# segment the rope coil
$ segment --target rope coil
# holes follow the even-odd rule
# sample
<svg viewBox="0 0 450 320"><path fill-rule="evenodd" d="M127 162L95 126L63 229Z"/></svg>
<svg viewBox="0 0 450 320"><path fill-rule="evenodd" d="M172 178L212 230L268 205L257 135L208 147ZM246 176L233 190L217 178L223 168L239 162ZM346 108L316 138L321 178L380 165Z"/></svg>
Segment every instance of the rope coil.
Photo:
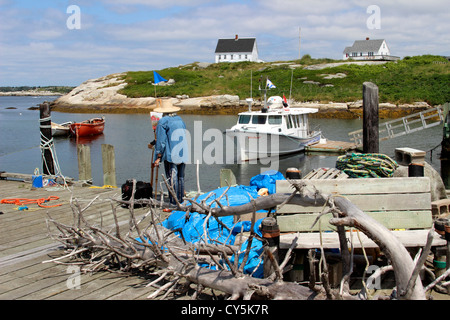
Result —
<svg viewBox="0 0 450 320"><path fill-rule="evenodd" d="M373 153L367 154L359 154L353 153L350 155L339 156L336 162L336 168L344 172L352 178L371 178L392 177L395 171L398 166L397 162L393 160L389 157L383 154L377 154Z"/></svg>
<svg viewBox="0 0 450 320"><path fill-rule="evenodd" d="M20 206L23 206L29 204L36 204L40 207L45 208L50 208L60 206L63 204L49 205L44 205L42 204L53 200L57 200L60 198L56 196L50 196L47 198L34 199L20 198L16 198L4 199L0 200L1 205L2 204L12 204Z"/></svg>

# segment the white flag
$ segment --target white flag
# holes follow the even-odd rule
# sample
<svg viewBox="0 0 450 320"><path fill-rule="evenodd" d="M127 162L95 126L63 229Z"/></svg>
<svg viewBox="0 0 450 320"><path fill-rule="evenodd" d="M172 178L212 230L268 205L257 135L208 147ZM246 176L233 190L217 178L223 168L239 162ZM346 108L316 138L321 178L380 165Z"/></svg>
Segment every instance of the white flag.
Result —
<svg viewBox="0 0 450 320"><path fill-rule="evenodd" d="M267 80L266 87L270 88L268 89L276 88L276 87L268 78Z"/></svg>

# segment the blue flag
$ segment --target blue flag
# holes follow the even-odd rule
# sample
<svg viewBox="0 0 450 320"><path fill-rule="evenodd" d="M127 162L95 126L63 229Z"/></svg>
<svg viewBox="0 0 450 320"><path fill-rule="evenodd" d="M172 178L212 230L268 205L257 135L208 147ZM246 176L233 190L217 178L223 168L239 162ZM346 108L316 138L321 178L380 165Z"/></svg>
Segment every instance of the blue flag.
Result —
<svg viewBox="0 0 450 320"><path fill-rule="evenodd" d="M160 82L164 81L168 81L165 79L155 71L154 72L154 83L157 84Z"/></svg>
<svg viewBox="0 0 450 320"><path fill-rule="evenodd" d="M270 88L268 89L276 88L276 86L268 79L267 78L266 87Z"/></svg>

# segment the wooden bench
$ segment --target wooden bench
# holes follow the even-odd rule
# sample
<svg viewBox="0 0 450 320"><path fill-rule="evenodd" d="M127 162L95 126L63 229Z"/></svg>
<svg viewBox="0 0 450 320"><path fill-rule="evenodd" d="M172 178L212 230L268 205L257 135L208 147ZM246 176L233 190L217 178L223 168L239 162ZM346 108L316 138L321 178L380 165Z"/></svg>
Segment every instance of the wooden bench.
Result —
<svg viewBox="0 0 450 320"><path fill-rule="evenodd" d="M394 232L401 242L407 247L421 247L425 246L428 233L433 224L430 188L430 181L428 177L412 178L384 178L362 179L322 179L300 180L302 182L313 186L322 193L345 196L360 209ZM297 249L307 249L320 248L320 231L332 231L336 228L328 223L331 214L324 215L316 225L311 229L312 224L323 208L319 207L304 207L292 205L287 205L277 208L276 215L281 234L280 241L280 249L288 249L297 232L301 232L297 243ZM322 246L327 249L340 247L337 232L322 232ZM365 248L377 248L376 244L360 232L358 237L353 233L353 243L355 248L363 246ZM276 183L277 193L291 193L293 189L289 181L281 180ZM445 246L447 241L437 234L433 241L433 246ZM347 232L348 239L352 236L352 232Z"/></svg>

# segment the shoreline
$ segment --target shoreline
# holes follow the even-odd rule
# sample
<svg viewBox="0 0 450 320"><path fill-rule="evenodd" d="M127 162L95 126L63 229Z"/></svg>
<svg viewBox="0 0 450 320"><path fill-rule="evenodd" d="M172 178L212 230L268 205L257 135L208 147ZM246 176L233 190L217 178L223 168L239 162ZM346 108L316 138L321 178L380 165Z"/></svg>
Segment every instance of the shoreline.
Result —
<svg viewBox="0 0 450 320"><path fill-rule="evenodd" d="M0 96L62 96L65 94L61 93L48 91L12 91L10 92L0 92Z"/></svg>
<svg viewBox="0 0 450 320"><path fill-rule="evenodd" d="M52 111L68 113L93 113L116 114L128 114L135 113L142 114L151 112L156 107L155 103L137 104L122 104L118 103L110 104L76 104L60 103L56 100L50 103ZM319 112L310 116L313 118L324 118L357 119L363 116L362 101L342 103L320 103L316 102L296 103L292 104L291 108L317 108ZM186 103L174 101L174 105L181 107L179 114L220 115L236 115L240 112L248 111L248 106L243 100L237 103L224 105L222 104L214 104L212 97L203 97L204 100L210 98L211 104L199 103ZM422 111L435 107L429 105L424 102L417 102L413 104L396 105L389 103L379 103L379 119L392 119L399 118ZM254 110L259 110L261 106L260 102L251 107ZM173 97L173 100L179 100Z"/></svg>

